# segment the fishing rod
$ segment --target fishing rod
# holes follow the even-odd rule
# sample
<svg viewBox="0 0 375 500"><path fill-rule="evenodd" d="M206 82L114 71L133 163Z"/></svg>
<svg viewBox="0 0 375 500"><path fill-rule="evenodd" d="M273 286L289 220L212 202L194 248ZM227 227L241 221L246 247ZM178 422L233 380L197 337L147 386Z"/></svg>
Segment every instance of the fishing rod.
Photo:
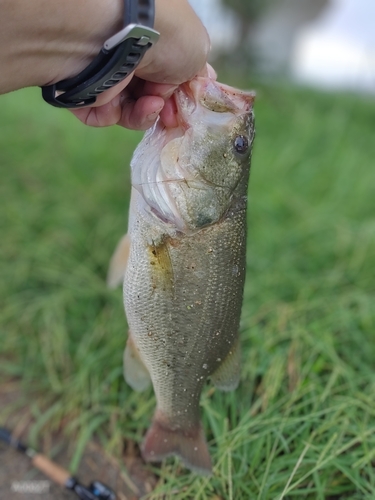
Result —
<svg viewBox="0 0 375 500"><path fill-rule="evenodd" d="M30 458L32 465L41 471L52 481L74 492L82 500L116 500L115 493L109 487L98 481L93 481L87 488L79 483L77 478L71 476L69 472L49 459L48 457L27 446L17 439L13 437L10 431L5 428L0 427L0 440L6 443L14 449L22 453Z"/></svg>

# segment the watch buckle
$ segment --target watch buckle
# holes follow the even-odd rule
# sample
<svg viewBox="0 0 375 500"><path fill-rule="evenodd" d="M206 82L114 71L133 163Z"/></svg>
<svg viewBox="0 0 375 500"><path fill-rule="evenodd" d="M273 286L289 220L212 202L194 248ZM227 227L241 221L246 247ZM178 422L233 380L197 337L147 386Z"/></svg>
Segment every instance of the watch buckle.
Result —
<svg viewBox="0 0 375 500"><path fill-rule="evenodd" d="M112 50L126 40L130 38L138 39L137 44L143 46L147 45L149 43L154 44L158 40L160 35L157 31L145 26L137 24L130 24L114 35L105 41L103 47L108 51Z"/></svg>

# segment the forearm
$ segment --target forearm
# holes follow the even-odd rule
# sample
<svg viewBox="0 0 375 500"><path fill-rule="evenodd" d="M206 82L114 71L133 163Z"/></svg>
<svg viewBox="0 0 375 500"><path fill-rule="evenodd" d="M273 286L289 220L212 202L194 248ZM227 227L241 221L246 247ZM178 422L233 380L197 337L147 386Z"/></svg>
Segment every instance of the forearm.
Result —
<svg viewBox="0 0 375 500"><path fill-rule="evenodd" d="M75 75L88 65L94 55L98 53L104 41L122 27L123 7L123 0L64 0L57 2L50 0L0 0L0 93L5 93L9 91L28 86L41 86Z"/></svg>
<svg viewBox="0 0 375 500"><path fill-rule="evenodd" d="M43 86L76 75L87 66L100 49L104 41L122 27L123 11L123 0L63 0L58 2L50 0L0 0L0 94L28 86ZM209 39L204 29L187 0L156 0L156 12L155 27L161 34L159 42L146 55L136 72L141 78L155 82L180 83L193 77L205 64L209 47Z"/></svg>

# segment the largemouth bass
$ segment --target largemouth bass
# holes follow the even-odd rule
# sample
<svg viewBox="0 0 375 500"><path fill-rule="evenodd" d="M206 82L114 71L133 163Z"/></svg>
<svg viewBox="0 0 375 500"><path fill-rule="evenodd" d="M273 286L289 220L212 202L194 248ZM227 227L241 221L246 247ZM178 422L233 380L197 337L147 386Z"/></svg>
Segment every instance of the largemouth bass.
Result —
<svg viewBox="0 0 375 500"><path fill-rule="evenodd" d="M199 401L202 389L208 377L218 389L232 390L238 385L240 374L240 357L238 333L245 276L247 189L254 132L253 105L254 94L239 91L205 77L198 77L178 88L174 95L179 127L168 129L160 121L146 133L134 154L132 162L132 191L128 234L120 243L112 259L108 283L113 286L124 275L124 304L130 331L124 357L125 379L136 390L144 390L152 380L157 402L157 409L142 446L143 457L148 461L159 461L170 455L178 455L189 469L205 474L211 472L211 459L200 421Z"/></svg>

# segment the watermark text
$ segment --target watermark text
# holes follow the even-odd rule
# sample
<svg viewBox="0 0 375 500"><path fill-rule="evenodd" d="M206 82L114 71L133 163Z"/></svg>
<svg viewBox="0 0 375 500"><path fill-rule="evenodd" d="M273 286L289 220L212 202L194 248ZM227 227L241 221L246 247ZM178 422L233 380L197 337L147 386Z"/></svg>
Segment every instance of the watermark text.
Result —
<svg viewBox="0 0 375 500"><path fill-rule="evenodd" d="M28 494L41 494L48 493L50 489L50 481L46 480L36 480L32 481L16 481L12 482L11 487L11 491L14 492Z"/></svg>

